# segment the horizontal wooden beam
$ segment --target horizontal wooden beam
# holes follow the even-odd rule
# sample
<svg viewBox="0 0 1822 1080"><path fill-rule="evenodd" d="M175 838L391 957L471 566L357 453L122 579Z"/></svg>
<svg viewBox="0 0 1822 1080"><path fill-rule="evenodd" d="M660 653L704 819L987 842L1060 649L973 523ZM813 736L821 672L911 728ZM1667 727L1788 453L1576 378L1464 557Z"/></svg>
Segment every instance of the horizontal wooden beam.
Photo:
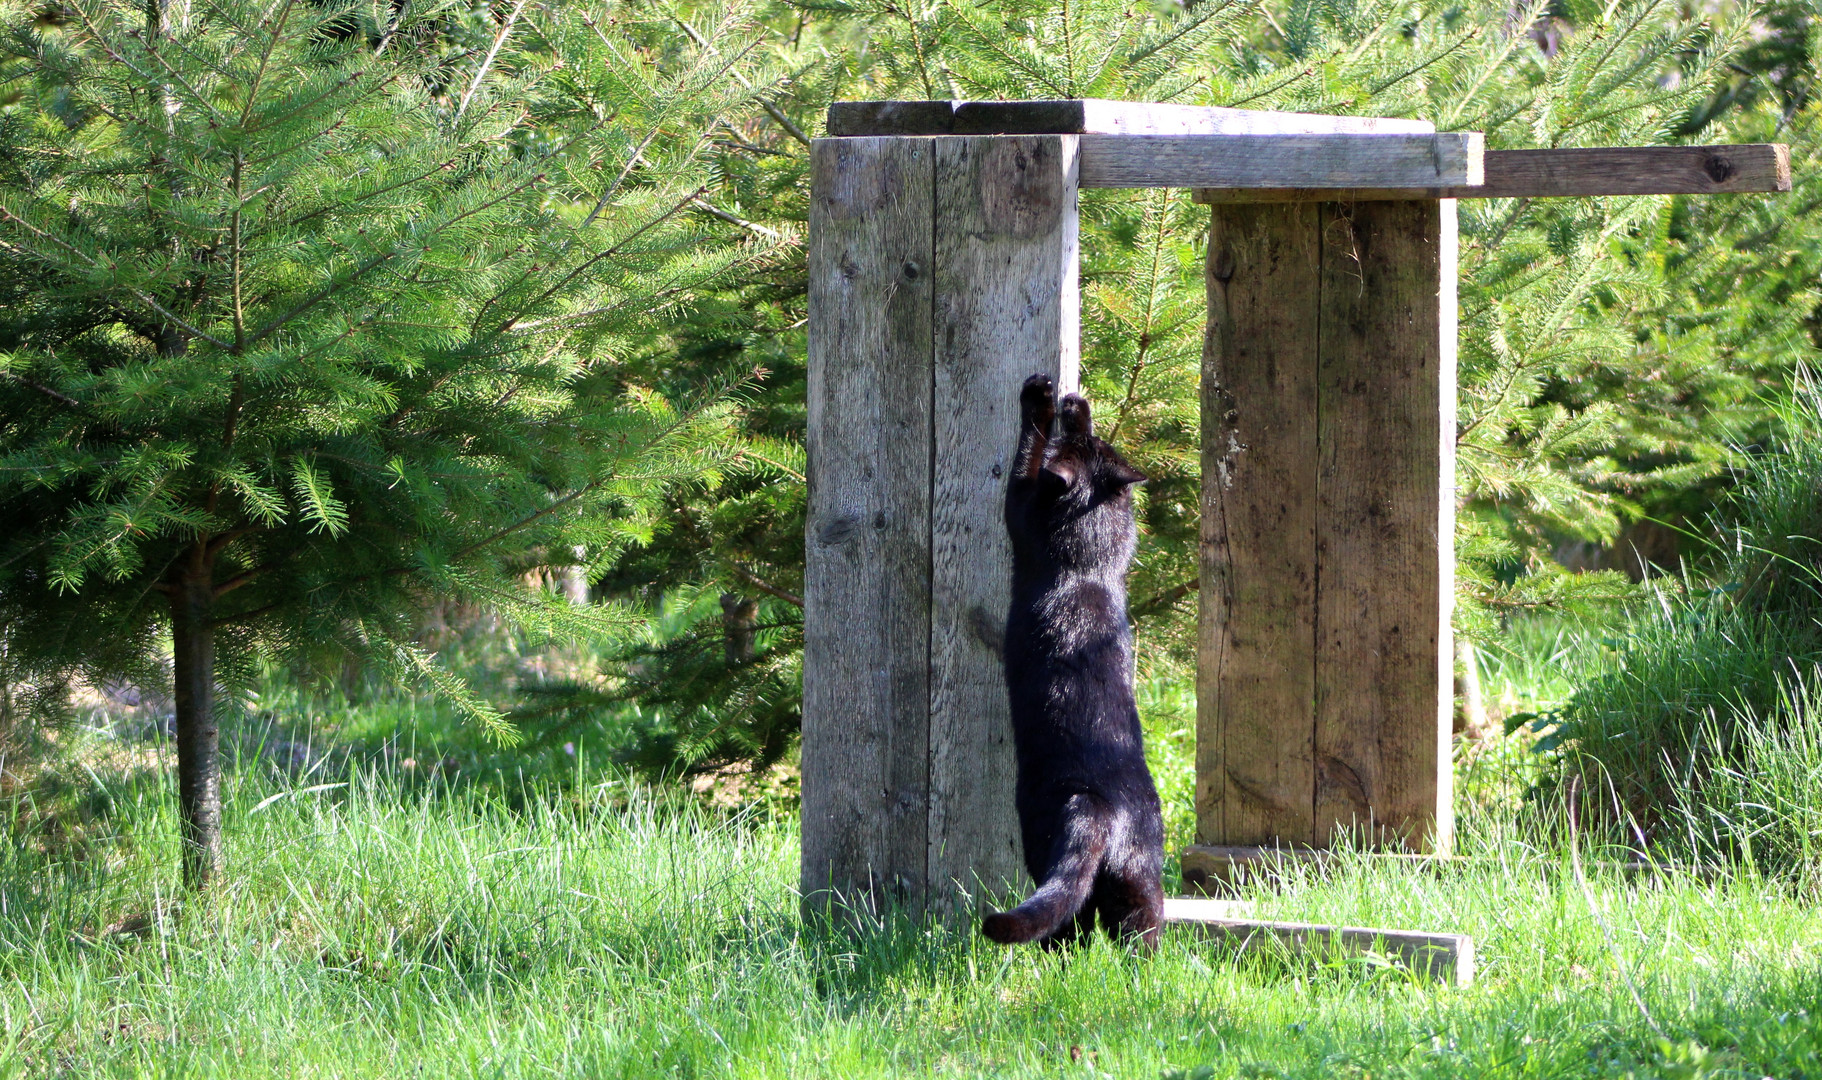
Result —
<svg viewBox="0 0 1822 1080"><path fill-rule="evenodd" d="M831 137L914 135L1055 134L1413 134L1435 130L1428 121L1373 117L1355 117L1094 99L1036 101L876 101L836 102L829 107L826 134Z"/></svg>
<svg viewBox="0 0 1822 1080"><path fill-rule="evenodd" d="M1363 187L1353 190L1337 190L1331 186L1286 184L1276 188L1221 186L1196 191L1194 200L1201 203L1329 202L1457 198L1523 198L1665 194L1706 194L1790 191L1789 148L1781 143L1680 147L1626 147L1485 151L1483 185L1445 185L1424 189Z"/></svg>
<svg viewBox="0 0 1822 1080"><path fill-rule="evenodd" d="M1164 898L1163 917L1166 923L1253 918L1256 906L1252 901L1212 898L1200 896L1168 896Z"/></svg>
<svg viewBox="0 0 1822 1080"><path fill-rule="evenodd" d="M1190 845L1180 856L1184 886L1205 894L1229 893L1247 881L1273 881L1295 866L1320 870L1344 857L1343 853L1325 849L1211 845ZM1504 864L1491 857L1391 852L1345 853L1346 858L1401 865L1435 871L1498 867ZM1633 877L1658 873L1671 867L1641 859L1623 861L1597 860L1583 863L1588 872Z"/></svg>
<svg viewBox="0 0 1822 1080"><path fill-rule="evenodd" d="M1474 940L1469 935L1269 921L1209 915L1180 910L1174 915L1167 899L1165 927L1184 928L1208 938L1225 941L1243 952L1273 943L1293 955L1317 957L1375 955L1386 958L1415 973L1463 987L1473 984L1476 969Z"/></svg>
<svg viewBox="0 0 1822 1080"><path fill-rule="evenodd" d="M1482 179L1482 135L1460 132L1425 134L1157 135L1081 135L1081 187L1086 188L1220 187L1225 188L1295 187L1428 189L1441 185L1477 185Z"/></svg>

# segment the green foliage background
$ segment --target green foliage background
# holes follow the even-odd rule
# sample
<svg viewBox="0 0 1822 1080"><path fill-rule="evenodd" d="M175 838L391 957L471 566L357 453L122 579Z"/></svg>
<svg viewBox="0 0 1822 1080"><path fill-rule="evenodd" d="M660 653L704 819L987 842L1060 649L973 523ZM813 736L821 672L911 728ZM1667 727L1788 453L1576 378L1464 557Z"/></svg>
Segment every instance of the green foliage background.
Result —
<svg viewBox="0 0 1822 1080"><path fill-rule="evenodd" d="M1107 98L1426 118L1446 130L1484 130L1490 148L1750 141L1791 142L1797 189L1788 196L1462 201L1457 629L1472 638L1494 640L1509 613L1538 609L1591 613L1637 594L1618 571L1570 574L1550 555L1565 544L1625 545L1628 526L1645 521L1698 530L1742 451L1780 436L1766 403L1813 350L1818 260L1812 54L1816 47L1807 8L1725 4L1699 10L1666 2L1537 5L1347 2L1153 4L1100 0L1068 4L865 1L783 7L770 14L769 61L790 126L762 115L728 146L718 199L757 228L800 238L805 204L804 142L830 101L879 98ZM758 366L769 374L744 403L744 431L764 441L764 465L742 480L678 491L661 530L599 581L604 593L696 597L704 587L758 600L766 636L757 664L724 664L717 609L657 625L614 690L569 698L584 711L661 687L669 765L693 768L777 755L797 721L793 683L801 576L804 285L798 255L732 286L714 319L686 322L662 376L684 382ZM1180 192L1091 192L1083 195L1083 380L1111 435L1148 474L1132 593L1143 658L1160 673L1192 661L1198 473L1196 390L1204 313L1200 272L1207 216Z"/></svg>

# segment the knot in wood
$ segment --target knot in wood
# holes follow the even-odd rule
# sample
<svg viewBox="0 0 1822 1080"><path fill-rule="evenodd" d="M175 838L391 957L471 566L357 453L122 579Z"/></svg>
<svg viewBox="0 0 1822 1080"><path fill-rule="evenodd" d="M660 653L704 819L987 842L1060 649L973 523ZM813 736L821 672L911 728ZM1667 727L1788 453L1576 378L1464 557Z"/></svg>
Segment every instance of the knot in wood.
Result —
<svg viewBox="0 0 1822 1080"><path fill-rule="evenodd" d="M1728 158L1719 154L1709 154L1703 162L1703 170L1713 182L1719 184L1725 182L1735 175L1736 169Z"/></svg>

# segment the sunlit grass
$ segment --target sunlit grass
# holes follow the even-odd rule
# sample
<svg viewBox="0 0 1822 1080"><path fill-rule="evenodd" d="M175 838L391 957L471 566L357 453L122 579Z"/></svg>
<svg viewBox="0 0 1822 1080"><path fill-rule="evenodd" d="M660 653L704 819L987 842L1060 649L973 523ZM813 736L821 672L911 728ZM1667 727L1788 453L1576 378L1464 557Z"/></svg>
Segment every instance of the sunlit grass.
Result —
<svg viewBox="0 0 1822 1080"><path fill-rule="evenodd" d="M991 946L970 930L889 918L841 933L802 925L795 900L796 825L788 813L713 814L694 801L577 770L575 783L543 782L514 796L366 770L297 778L250 766L235 773L230 792L228 876L211 898L178 903L172 894L169 800L151 773L96 775L86 832L45 833L43 815L63 810L21 798L0 867L0 1049L8 1075L191 1076L622 1076L1258 1076L1819 1075L1822 1037L1809 1011L1822 996L1822 918L1751 876L1627 881L1595 874L1584 892L1563 852L1535 850L1509 829L1470 826L1463 844L1496 861L1442 874L1358 859L1252 898L1272 917L1469 932L1480 942L1482 979L1465 991L1423 982L1369 960L1312 965L1264 955L1239 958L1181 936L1146 960L1101 943L1068 957Z"/></svg>

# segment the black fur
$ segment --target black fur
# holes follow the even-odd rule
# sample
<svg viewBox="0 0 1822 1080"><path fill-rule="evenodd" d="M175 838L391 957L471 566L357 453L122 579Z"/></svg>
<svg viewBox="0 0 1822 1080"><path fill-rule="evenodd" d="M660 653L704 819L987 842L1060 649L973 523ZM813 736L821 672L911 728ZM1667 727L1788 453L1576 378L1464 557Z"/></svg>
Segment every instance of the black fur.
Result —
<svg viewBox="0 0 1822 1080"><path fill-rule="evenodd" d="M1136 542L1131 488L1145 478L1093 432L1088 402L1072 394L1058 405L1050 378L1034 374L1021 392L1021 430L1004 512L1013 547L1013 585L1003 649L1018 766L1016 793L1026 864L1039 888L1015 910L986 916L981 931L994 941L1062 943L1091 930L1097 915L1108 933L1155 946L1162 916L1162 826L1160 802L1144 759L1133 687L1133 662L1125 580ZM1059 434L1051 438L1050 425L1060 412Z"/></svg>

